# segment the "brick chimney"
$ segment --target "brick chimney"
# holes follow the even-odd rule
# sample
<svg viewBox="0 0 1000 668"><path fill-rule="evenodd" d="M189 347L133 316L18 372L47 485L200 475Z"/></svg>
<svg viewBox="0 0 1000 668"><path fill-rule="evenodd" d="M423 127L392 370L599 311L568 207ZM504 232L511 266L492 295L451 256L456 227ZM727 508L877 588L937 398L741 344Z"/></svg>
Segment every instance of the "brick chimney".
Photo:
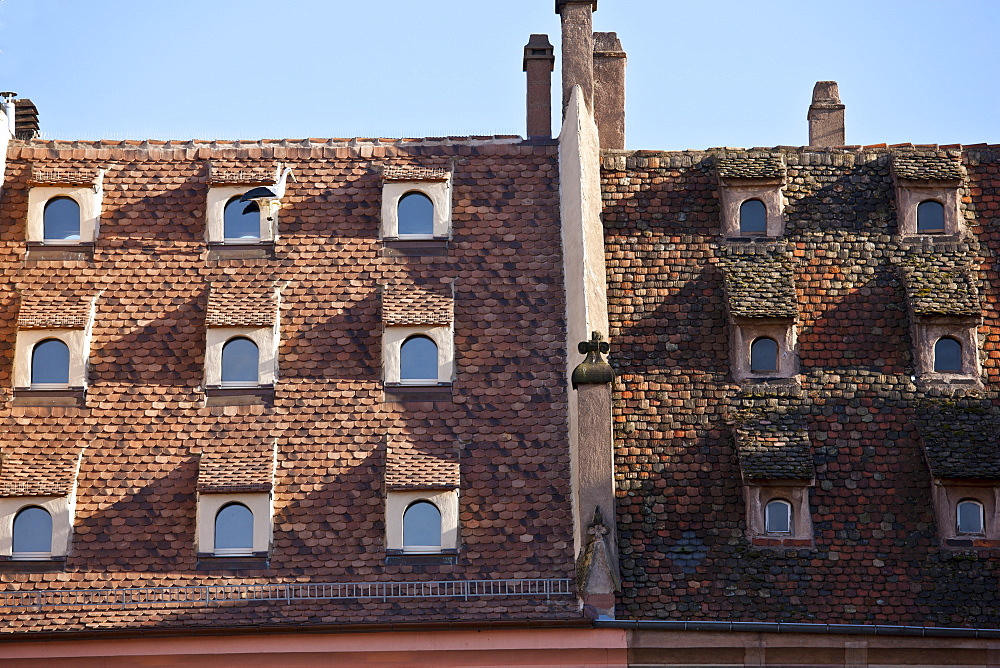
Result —
<svg viewBox="0 0 1000 668"><path fill-rule="evenodd" d="M845 106L841 103L837 81L820 81L815 84L811 104L808 111L809 131L809 146L824 147L841 146L845 145Z"/></svg>
<svg viewBox="0 0 1000 668"><path fill-rule="evenodd" d="M562 98L563 115L569 101L570 93L575 85L580 85L583 92L583 99L588 109L593 111L594 80L594 57L592 13L597 10L597 0L555 0L555 12L561 15Z"/></svg>
<svg viewBox="0 0 1000 668"><path fill-rule="evenodd" d="M625 83L626 55L615 32L598 32L593 34L594 42L594 112L599 131L600 147L604 149L625 149Z"/></svg>
<svg viewBox="0 0 1000 668"><path fill-rule="evenodd" d="M524 50L523 71L527 73L527 137L551 138L551 74L554 69L555 58L552 44L550 43L547 34L532 34Z"/></svg>

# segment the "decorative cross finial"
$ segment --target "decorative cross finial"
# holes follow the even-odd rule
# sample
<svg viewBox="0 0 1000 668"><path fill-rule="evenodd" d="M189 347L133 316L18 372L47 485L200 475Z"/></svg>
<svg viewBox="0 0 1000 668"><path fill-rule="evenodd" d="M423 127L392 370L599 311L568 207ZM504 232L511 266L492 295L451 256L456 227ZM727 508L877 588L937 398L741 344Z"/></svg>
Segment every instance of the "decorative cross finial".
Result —
<svg viewBox="0 0 1000 668"><path fill-rule="evenodd" d="M610 344L603 340L603 336L598 331L593 331L590 340L578 344L578 349L581 354L585 354L588 356L584 363L598 363L602 362L601 353L607 354L610 350Z"/></svg>
<svg viewBox="0 0 1000 668"><path fill-rule="evenodd" d="M590 340L578 344L579 353L587 355L585 360L574 369L571 379L574 390L580 384L605 384L614 381L614 372L612 368L602 357L602 353L607 354L610 350L610 345L599 332L593 331Z"/></svg>

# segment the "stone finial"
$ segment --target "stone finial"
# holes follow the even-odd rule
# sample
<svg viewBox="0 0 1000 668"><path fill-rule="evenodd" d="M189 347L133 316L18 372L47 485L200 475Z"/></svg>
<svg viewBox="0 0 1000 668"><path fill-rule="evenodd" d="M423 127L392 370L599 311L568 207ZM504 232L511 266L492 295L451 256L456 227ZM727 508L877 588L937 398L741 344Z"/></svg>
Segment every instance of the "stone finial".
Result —
<svg viewBox="0 0 1000 668"><path fill-rule="evenodd" d="M613 368L602 358L601 353L607 354L610 350L610 344L603 340L601 333L594 331L589 341L578 343L579 352L586 355L586 359L573 370L571 379L574 390L581 384L604 384L613 382L615 376Z"/></svg>
<svg viewBox="0 0 1000 668"><path fill-rule="evenodd" d="M809 146L822 147L842 146L846 143L845 136L845 106L840 101L838 84L834 81L820 81L815 84L813 92L812 103L809 108L807 118L809 122Z"/></svg>
<svg viewBox="0 0 1000 668"><path fill-rule="evenodd" d="M617 34L613 32L595 32L594 37L594 112L599 134L600 148L605 149L625 149L625 75L627 58Z"/></svg>
<svg viewBox="0 0 1000 668"><path fill-rule="evenodd" d="M576 576L578 589L584 604L584 615L594 618L602 616L614 617L615 593L622 588L610 530L605 524L600 507L595 509L593 519L587 529L586 543L577 561Z"/></svg>
<svg viewBox="0 0 1000 668"><path fill-rule="evenodd" d="M532 34L524 48L523 71L527 73L527 93L526 97L527 115L527 137L551 137L551 74L554 69L555 56L553 47L546 34Z"/></svg>

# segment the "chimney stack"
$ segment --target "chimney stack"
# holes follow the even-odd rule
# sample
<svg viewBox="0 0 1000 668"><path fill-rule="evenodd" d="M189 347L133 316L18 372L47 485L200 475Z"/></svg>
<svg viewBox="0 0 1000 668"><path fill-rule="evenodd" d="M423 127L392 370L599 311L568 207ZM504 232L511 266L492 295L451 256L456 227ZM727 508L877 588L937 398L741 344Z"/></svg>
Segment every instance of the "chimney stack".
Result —
<svg viewBox="0 0 1000 668"><path fill-rule="evenodd" d="M845 106L841 103L837 81L820 81L815 84L811 104L808 111L809 131L809 146L816 147L829 147L845 145Z"/></svg>
<svg viewBox="0 0 1000 668"><path fill-rule="evenodd" d="M524 50L523 71L527 73L527 137L551 138L551 73L553 72L555 59L552 45L546 34L532 34Z"/></svg>
<svg viewBox="0 0 1000 668"><path fill-rule="evenodd" d="M555 12L561 15L562 99L562 109L564 114L574 85L581 85L584 102L589 110L593 111L594 83L594 46L592 13L597 10L597 0L555 0Z"/></svg>
<svg viewBox="0 0 1000 668"><path fill-rule="evenodd" d="M593 34L594 44L594 113L599 132L600 148L605 149L625 149L625 85L626 55L615 32L598 32Z"/></svg>

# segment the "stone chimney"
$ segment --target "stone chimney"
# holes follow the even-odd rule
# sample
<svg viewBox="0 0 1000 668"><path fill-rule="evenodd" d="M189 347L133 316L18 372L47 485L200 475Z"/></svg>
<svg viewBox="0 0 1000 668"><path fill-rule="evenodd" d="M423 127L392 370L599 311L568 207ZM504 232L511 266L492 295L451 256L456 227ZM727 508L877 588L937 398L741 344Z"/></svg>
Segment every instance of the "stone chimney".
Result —
<svg viewBox="0 0 1000 668"><path fill-rule="evenodd" d="M845 146L845 106L841 103L837 81L820 81L815 84L811 104L808 111L809 133L809 146L819 147Z"/></svg>
<svg viewBox="0 0 1000 668"><path fill-rule="evenodd" d="M593 34L594 42L594 112L599 131L600 147L604 149L625 149L625 83L626 55L615 32L598 32Z"/></svg>
<svg viewBox="0 0 1000 668"><path fill-rule="evenodd" d="M594 82L594 52L592 24L592 14L597 8L597 0L555 0L555 12L561 15L562 101L562 109L564 115L574 85L582 86L583 100L587 109L593 112Z"/></svg>
<svg viewBox="0 0 1000 668"><path fill-rule="evenodd" d="M532 34L524 50L523 71L527 73L527 137L551 138L551 74L554 69L554 50L546 34Z"/></svg>

